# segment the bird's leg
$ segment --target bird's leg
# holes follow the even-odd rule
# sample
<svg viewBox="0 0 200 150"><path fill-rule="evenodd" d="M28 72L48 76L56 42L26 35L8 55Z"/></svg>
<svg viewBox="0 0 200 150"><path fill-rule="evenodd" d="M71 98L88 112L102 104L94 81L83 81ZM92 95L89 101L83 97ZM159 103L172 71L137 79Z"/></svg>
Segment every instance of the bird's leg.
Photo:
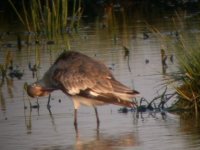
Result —
<svg viewBox="0 0 200 150"><path fill-rule="evenodd" d="M74 106L74 124L76 130L77 128L77 124L78 126L77 119L77 111L80 106L80 104L78 98L79 97L74 96L73 100Z"/></svg>
<svg viewBox="0 0 200 150"><path fill-rule="evenodd" d="M49 94L48 99L47 105L47 109L50 109L51 108L50 104L51 94Z"/></svg>
<svg viewBox="0 0 200 150"><path fill-rule="evenodd" d="M94 107L95 112L97 123L97 127L99 127L100 122L97 109L94 105Z"/></svg>
<svg viewBox="0 0 200 150"><path fill-rule="evenodd" d="M76 129L77 127L77 109L74 109L74 125Z"/></svg>

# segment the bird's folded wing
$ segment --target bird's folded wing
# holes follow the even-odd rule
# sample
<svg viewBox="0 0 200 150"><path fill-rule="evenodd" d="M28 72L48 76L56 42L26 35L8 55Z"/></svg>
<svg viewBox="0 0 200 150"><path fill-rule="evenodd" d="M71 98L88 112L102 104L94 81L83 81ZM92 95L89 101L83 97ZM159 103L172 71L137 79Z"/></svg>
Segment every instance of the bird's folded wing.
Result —
<svg viewBox="0 0 200 150"><path fill-rule="evenodd" d="M98 92L102 92L105 93L113 89L109 82L103 79L102 78L103 75L100 75L100 77L95 73L94 73L95 70L92 71L94 72L88 72L81 71L78 69L73 68L75 69L71 70L67 69L68 70L63 69L59 69L55 70L53 77L53 78L58 84L62 85L64 91L71 95L75 95L80 93L80 91L83 91L89 89L93 89L94 87L98 88L96 89ZM97 86L98 85L100 86Z"/></svg>
<svg viewBox="0 0 200 150"><path fill-rule="evenodd" d="M100 83L95 85L91 91L92 91L99 94L99 96L108 97L114 97L118 99L119 100L131 101L131 98L136 97L134 96L140 93L136 91L131 89L126 86L122 84L118 81L113 78L110 79L106 79L107 83L107 85L105 81L104 83L100 82Z"/></svg>
<svg viewBox="0 0 200 150"><path fill-rule="evenodd" d="M63 88L62 90L71 95L77 95L81 92L84 93L82 92L88 93L85 95L96 97L94 96L111 97L116 97L119 99L128 100L138 94L138 92L130 89L116 80L115 80L113 76L106 74L107 75L100 74L96 76L94 72L93 73L89 73L81 72L78 70L57 70L54 75L54 79L61 84Z"/></svg>
<svg viewBox="0 0 200 150"><path fill-rule="evenodd" d="M116 80L115 79L109 69L103 64L88 57L80 55L77 56L70 59L59 59L54 65L52 70L54 70L52 77L55 82L61 87L64 92L70 95L83 95L86 97L91 97L95 99L98 97L98 100L103 97L108 100L108 99L123 100L130 101L131 98L135 96L138 92L130 89Z"/></svg>

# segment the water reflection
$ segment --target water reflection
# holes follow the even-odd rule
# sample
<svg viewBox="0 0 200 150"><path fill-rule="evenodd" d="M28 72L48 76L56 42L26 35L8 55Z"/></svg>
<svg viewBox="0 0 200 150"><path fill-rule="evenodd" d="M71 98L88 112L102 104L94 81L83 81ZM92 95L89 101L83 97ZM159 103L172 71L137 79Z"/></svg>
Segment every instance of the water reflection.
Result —
<svg viewBox="0 0 200 150"><path fill-rule="evenodd" d="M179 132L183 134L183 138L185 139L186 145L188 145L188 149L195 149L195 146L198 150L199 149L198 147L200 146L199 142L200 136L200 122L199 118L197 119L198 118L193 118L189 117L191 118L181 118L180 121L180 127Z"/></svg>
<svg viewBox="0 0 200 150"><path fill-rule="evenodd" d="M139 145L138 138L137 139L134 135L134 133L124 133L121 135L115 135L107 136L98 132L95 138L93 138L93 140L86 142L84 142L84 137L81 141L81 138L79 138L76 140L76 144L73 146L72 147L78 150L89 149L105 150L106 149L116 149L116 147L120 148L124 147L122 148L130 147L134 147Z"/></svg>
<svg viewBox="0 0 200 150"><path fill-rule="evenodd" d="M42 148L33 148L33 150L64 150L68 149L83 150L105 150L113 150L117 148L128 148L137 146L140 144L139 141L138 137L135 136L134 133L123 133L118 135L114 134L112 135L108 135L104 133L102 133L98 130L97 129L96 135L91 138L93 139L89 140L88 140L83 137L81 139L80 134L76 139L75 144L70 146L54 146Z"/></svg>
<svg viewBox="0 0 200 150"><path fill-rule="evenodd" d="M140 113L138 117L134 118L137 120L134 124L133 128L137 129L126 131L120 132L115 130L108 132L104 131L104 129L98 128L96 130L92 135L88 137L89 134L85 135L84 134L82 129L78 131L73 144L66 144L70 141L66 141L61 144L56 144L49 146L46 145L42 146L34 146L32 150L57 150L74 149L79 150L86 149L90 150L95 149L100 150L111 149L132 149L137 148L146 149L162 148L167 150L170 146L173 149L193 148L198 147L199 136L199 132L197 132L196 128L190 128L194 126L190 124L195 123L191 120L189 125L187 121L185 122L180 121L180 128L173 122L176 121L173 117L165 118L167 117L166 113L165 115L164 123L160 119L160 113ZM184 129L186 125L189 129ZM137 116L136 112L132 114ZM152 122L152 118L154 121L156 122ZM84 129L89 131L90 129ZM167 144L172 143L169 145ZM68 137L65 138L68 139Z"/></svg>
<svg viewBox="0 0 200 150"><path fill-rule="evenodd" d="M11 78L6 77L6 82L8 94L12 99L14 97L13 90L13 79Z"/></svg>
<svg viewBox="0 0 200 150"><path fill-rule="evenodd" d="M5 93L4 92L5 86L7 86L7 91L10 98L13 98L13 80L7 77L3 77L5 78L2 78L0 85L0 106L1 110L4 114L5 117L6 113L6 100L4 96Z"/></svg>
<svg viewBox="0 0 200 150"><path fill-rule="evenodd" d="M196 129L200 130L200 120L199 119L191 118L186 118L188 119L184 118L180 120L180 124L181 126L180 131L183 132L187 132L185 133L189 132L193 132L197 134L199 135L199 132L195 132L197 131L194 132L194 128L195 129Z"/></svg>
<svg viewBox="0 0 200 150"><path fill-rule="evenodd" d="M6 110L6 105L4 96L2 91L2 87L0 87L0 107L2 112L5 112Z"/></svg>
<svg viewBox="0 0 200 150"><path fill-rule="evenodd" d="M28 112L29 112L28 115L26 110L25 108L24 110L24 114L25 124L27 132L27 134L31 134L32 132L32 113L31 108Z"/></svg>
<svg viewBox="0 0 200 150"><path fill-rule="evenodd" d="M24 109L24 113L25 125L27 130L27 134L31 134L32 132L32 111L36 111L37 112L37 116L40 116L40 106L38 100L38 98L36 104L34 105L33 106L29 98L26 99L26 96L23 97ZM53 113L52 113L50 104L48 103L50 103L51 95L49 95L48 100L47 106L47 110L48 110L51 123L54 130L55 132L56 130L56 124ZM26 104L28 100L29 103L27 107L27 104Z"/></svg>

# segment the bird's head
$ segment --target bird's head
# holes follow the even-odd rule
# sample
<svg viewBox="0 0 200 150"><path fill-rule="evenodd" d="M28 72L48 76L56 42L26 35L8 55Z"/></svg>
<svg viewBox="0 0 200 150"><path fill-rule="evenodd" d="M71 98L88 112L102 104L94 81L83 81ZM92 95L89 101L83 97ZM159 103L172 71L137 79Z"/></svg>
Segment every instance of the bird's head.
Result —
<svg viewBox="0 0 200 150"><path fill-rule="evenodd" d="M50 88L46 88L37 82L36 82L34 83L33 83L29 85L27 85L27 92L29 96L35 98L33 97L38 97L45 96L51 93L54 89Z"/></svg>

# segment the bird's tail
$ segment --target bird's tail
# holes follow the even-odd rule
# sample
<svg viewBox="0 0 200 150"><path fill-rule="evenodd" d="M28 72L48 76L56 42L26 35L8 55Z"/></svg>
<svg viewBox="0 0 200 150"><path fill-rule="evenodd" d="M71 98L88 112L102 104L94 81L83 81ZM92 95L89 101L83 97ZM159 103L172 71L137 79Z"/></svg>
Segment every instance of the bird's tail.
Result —
<svg viewBox="0 0 200 150"><path fill-rule="evenodd" d="M136 105L133 101L132 99L138 95L139 95L139 92L135 90L133 90L126 86L116 80L112 80L111 85L112 83L113 90L113 94L115 98L116 96L116 99L114 103L114 104L123 106L128 107L134 107L132 106Z"/></svg>
<svg viewBox="0 0 200 150"><path fill-rule="evenodd" d="M121 106L128 107L132 108L132 107L136 106L136 104L132 99L131 101L123 100L118 99L118 100L112 103L113 104Z"/></svg>
<svg viewBox="0 0 200 150"><path fill-rule="evenodd" d="M135 90L133 90L126 86L116 80L112 80L111 82L113 90L113 93L117 95L115 96L119 96L120 98L125 100L128 99L132 98L139 94L139 92Z"/></svg>
<svg viewBox="0 0 200 150"><path fill-rule="evenodd" d="M132 107L136 105L133 101L133 98L140 94L139 93L139 92L135 90L133 90L122 84L116 80L114 80L114 79L110 81L111 84L109 88L105 87L103 86L105 85L100 85L95 88L97 89L90 89L82 91L80 91L79 95L84 97L93 99L105 102L106 103L113 104L126 107Z"/></svg>

